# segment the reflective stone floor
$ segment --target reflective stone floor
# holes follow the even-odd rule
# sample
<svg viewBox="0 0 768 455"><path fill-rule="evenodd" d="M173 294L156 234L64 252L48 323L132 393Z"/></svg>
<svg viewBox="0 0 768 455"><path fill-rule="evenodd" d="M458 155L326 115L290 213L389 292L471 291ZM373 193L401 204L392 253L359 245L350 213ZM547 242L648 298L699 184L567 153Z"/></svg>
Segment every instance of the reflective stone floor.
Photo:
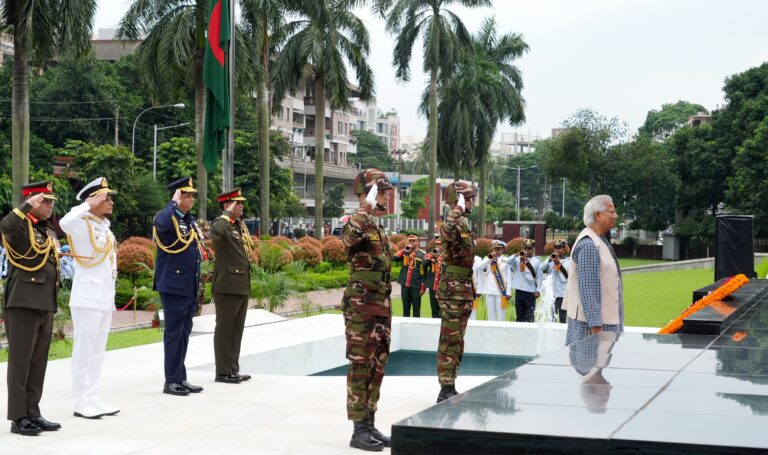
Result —
<svg viewBox="0 0 768 455"><path fill-rule="evenodd" d="M723 323L720 335L674 335L601 333L515 369L458 396L394 424L392 454L505 453L768 453L768 288L763 280L748 285L733 296L747 303Z"/></svg>

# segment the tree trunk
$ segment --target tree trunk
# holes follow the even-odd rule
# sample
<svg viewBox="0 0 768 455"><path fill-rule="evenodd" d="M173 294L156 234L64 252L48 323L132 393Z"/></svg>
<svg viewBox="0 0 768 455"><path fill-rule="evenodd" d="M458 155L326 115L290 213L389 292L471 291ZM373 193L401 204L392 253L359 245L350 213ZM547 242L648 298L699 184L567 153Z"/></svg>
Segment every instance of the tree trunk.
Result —
<svg viewBox="0 0 768 455"><path fill-rule="evenodd" d="M264 80L259 82L257 97L258 111L259 145L259 186L260 206L259 210L260 226L262 226L262 233L269 233L271 225L270 210L270 142L269 133L270 121L268 107L268 94Z"/></svg>
<svg viewBox="0 0 768 455"><path fill-rule="evenodd" d="M196 54L194 65L195 105L195 136L197 168L198 210L198 218L202 220L207 220L207 200L208 180L207 171L204 166L203 161L204 141L204 126L205 104L206 94L203 79L203 74L204 52L199 49Z"/></svg>
<svg viewBox="0 0 768 455"><path fill-rule="evenodd" d="M482 159L480 164L479 173L478 215L479 234L484 237L486 233L486 227L485 223L486 217L486 189L488 177L488 171L487 156Z"/></svg>
<svg viewBox="0 0 768 455"><path fill-rule="evenodd" d="M436 218L435 213L436 206L435 195L435 191L437 175L437 141L438 137L437 90L437 69L432 69L430 76L429 113L429 155L428 159L429 175L428 204L428 224L427 239L430 240L434 238Z"/></svg>
<svg viewBox="0 0 768 455"><path fill-rule="evenodd" d="M324 82L322 75L317 75L315 82L314 96L315 104L315 218L314 235L316 239L322 239L323 235L323 199L324 193L323 188L323 171L324 157L325 135L325 108L326 100Z"/></svg>
<svg viewBox="0 0 768 455"><path fill-rule="evenodd" d="M27 52L22 46L18 45L18 40L14 38L13 75L12 98L12 198L14 206L20 204L20 197L21 187L29 182L29 141L30 137L29 122L29 70L27 62Z"/></svg>

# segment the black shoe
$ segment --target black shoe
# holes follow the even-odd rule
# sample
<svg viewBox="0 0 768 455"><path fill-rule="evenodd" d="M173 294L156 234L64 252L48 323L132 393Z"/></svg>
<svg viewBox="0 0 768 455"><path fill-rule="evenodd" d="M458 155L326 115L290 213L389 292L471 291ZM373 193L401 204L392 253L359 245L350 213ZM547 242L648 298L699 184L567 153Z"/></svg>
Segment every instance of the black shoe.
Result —
<svg viewBox="0 0 768 455"><path fill-rule="evenodd" d="M29 420L43 431L58 431L62 426L58 423L49 421L42 417L34 418Z"/></svg>
<svg viewBox="0 0 768 455"><path fill-rule="evenodd" d="M373 412L369 412L365 420L367 424L372 437L377 440L381 441L384 447L391 447L391 441L389 437L385 435L375 428L375 415Z"/></svg>
<svg viewBox="0 0 768 455"><path fill-rule="evenodd" d="M186 396L190 394L190 391L181 384L179 383L166 383L163 389L163 393L180 396Z"/></svg>
<svg viewBox="0 0 768 455"><path fill-rule="evenodd" d="M362 420L360 421L354 421L354 431L350 443L350 447L368 451L382 451L384 447L383 443L377 439L372 437L367 421Z"/></svg>
<svg viewBox="0 0 768 455"><path fill-rule="evenodd" d="M27 417L24 417L11 422L11 426L10 430L12 434L13 433L26 436L35 436L40 434L43 430L39 427L30 421Z"/></svg>
<svg viewBox="0 0 768 455"><path fill-rule="evenodd" d="M240 377L240 376L233 374L228 374L224 375L217 375L215 379L215 382L219 382L231 384L238 384L242 382L243 381Z"/></svg>
<svg viewBox="0 0 768 455"><path fill-rule="evenodd" d="M197 386L191 384L185 380L182 380L180 384L183 388L187 389L190 393L199 393L203 391L203 387Z"/></svg>
<svg viewBox="0 0 768 455"><path fill-rule="evenodd" d="M236 373L235 375L239 377L242 381L247 381L251 379L251 375L247 374L242 374Z"/></svg>
<svg viewBox="0 0 768 455"><path fill-rule="evenodd" d="M437 403L447 400L459 394L456 390L454 385L443 385L439 394L437 398Z"/></svg>

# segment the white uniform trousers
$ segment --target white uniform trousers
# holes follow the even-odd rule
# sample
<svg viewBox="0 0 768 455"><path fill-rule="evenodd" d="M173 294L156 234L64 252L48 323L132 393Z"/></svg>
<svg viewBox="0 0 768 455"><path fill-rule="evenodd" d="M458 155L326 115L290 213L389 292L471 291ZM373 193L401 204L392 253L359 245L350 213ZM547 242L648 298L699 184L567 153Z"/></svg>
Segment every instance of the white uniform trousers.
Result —
<svg viewBox="0 0 768 455"><path fill-rule="evenodd" d="M487 310L487 319L490 321L504 321L506 317L506 310L502 308L502 303L501 296L497 295L487 294L485 295Z"/></svg>
<svg viewBox="0 0 768 455"><path fill-rule="evenodd" d="M98 393L107 341L112 319L112 311L105 311L96 309L76 307L71 307L71 311L74 329L74 343L72 357L72 386L75 409L81 409L86 406L98 404L100 400Z"/></svg>

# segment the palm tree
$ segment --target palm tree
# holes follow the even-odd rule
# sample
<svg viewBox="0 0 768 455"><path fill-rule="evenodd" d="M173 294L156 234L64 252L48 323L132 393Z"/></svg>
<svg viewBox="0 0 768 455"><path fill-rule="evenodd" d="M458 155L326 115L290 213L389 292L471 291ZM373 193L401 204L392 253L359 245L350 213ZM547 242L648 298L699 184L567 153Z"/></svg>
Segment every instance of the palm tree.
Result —
<svg viewBox="0 0 768 455"><path fill-rule="evenodd" d="M205 87L203 80L203 69L206 41L206 32L209 10L209 0L134 0L120 23L117 34L119 38L135 40L147 35L137 50L137 63L144 77L148 89L154 100L167 99L169 95L178 97L186 88L193 87L195 95L195 135L197 159L198 215L202 219L207 219L207 201L208 177L202 160L203 150ZM253 70L258 62L253 62L253 47L244 38L237 28L234 32L237 47L236 60L237 89L246 90L253 85Z"/></svg>
<svg viewBox="0 0 768 455"><path fill-rule="evenodd" d="M144 77L148 90L155 100L166 99L170 93L176 95L182 90L190 86L194 87L195 111L195 138L197 153L197 185L199 193L198 215L202 220L207 218L207 173L202 163L205 96L205 87L203 81L203 66L205 51L205 35L209 5L209 0L134 0L119 24L117 37L132 40L140 39L146 32L146 37L137 50L137 63Z"/></svg>
<svg viewBox="0 0 768 455"><path fill-rule="evenodd" d="M260 155L259 168L260 175L259 190L261 196L259 213L261 226L269 226L271 221L270 212L270 142L269 138L271 117L270 100L269 93L272 87L271 78L271 61L277 54L278 46L284 41L286 32L285 24L286 0L241 0L242 11L241 16L245 35L254 45L257 50L260 62L259 69L256 73L257 109L259 136L259 151Z"/></svg>
<svg viewBox="0 0 768 455"><path fill-rule="evenodd" d="M349 10L364 2L353 0L293 0L291 9L299 18L287 24L290 34L285 43L276 62L273 80L273 99L277 109L286 93L296 93L302 80L307 77L314 85L315 127L315 238L322 238L323 214L323 168L325 141L325 109L326 103L333 109L349 109L351 92L345 61L355 70L359 89L359 98L363 101L371 101L374 93L373 73L366 60L370 49L368 32L363 22Z"/></svg>
<svg viewBox="0 0 768 455"><path fill-rule="evenodd" d="M525 102L521 95L523 85L521 71L511 63L529 49L519 34L508 34L498 37L495 19L487 18L478 33L472 39L472 48L461 54L459 63L453 75L439 87L441 95L438 111L438 139L439 149L438 160L442 166L452 168L456 180L465 172L472 176L479 169L479 196L478 223L481 227L485 225L486 189L488 177L488 165L491 158L489 151L499 123L506 120L513 126L525 121L524 108ZM425 90L420 108L422 112L427 110L429 94Z"/></svg>
<svg viewBox="0 0 768 455"><path fill-rule="evenodd" d="M386 28L388 32L397 35L393 56L393 64L396 69L396 76L404 82L410 81L410 62L413 48L417 39L421 36L424 41L424 69L430 73L429 96L429 180L431 187L435 187L437 174L438 100L438 77L450 75L455 65L460 49L470 43L470 35L459 16L447 9L452 5L471 7L491 6L490 0L376 0L373 9L386 18ZM435 198L429 197L429 211L428 238L432 238L435 228Z"/></svg>
<svg viewBox="0 0 768 455"><path fill-rule="evenodd" d="M497 24L494 18L486 18L477 34L473 38L473 49L476 56L494 65L500 80L501 91L505 96L494 98L497 102L488 104L488 108L496 118L495 122L490 122L484 125L489 129L481 134L486 140L479 144L476 155L480 170L478 223L484 233L486 206L486 199L485 195L488 177L488 165L491 157L489 151L492 139L495 135L497 127L500 121L508 121L511 126L520 125L525 119L524 109L526 104L521 94L523 87L522 72L512 63L530 49L520 34L511 33L499 36L497 32Z"/></svg>
<svg viewBox="0 0 768 455"><path fill-rule="evenodd" d="M21 186L27 183L29 178L29 142L30 138L29 117L29 61L39 65L45 64L54 57L70 54L74 56L82 56L89 50L96 5L96 0L83 0L72 2L64 2L53 0L17 0L3 2L0 18L0 28L13 36L14 49L13 62L12 107L12 181L14 206L18 202Z"/></svg>

